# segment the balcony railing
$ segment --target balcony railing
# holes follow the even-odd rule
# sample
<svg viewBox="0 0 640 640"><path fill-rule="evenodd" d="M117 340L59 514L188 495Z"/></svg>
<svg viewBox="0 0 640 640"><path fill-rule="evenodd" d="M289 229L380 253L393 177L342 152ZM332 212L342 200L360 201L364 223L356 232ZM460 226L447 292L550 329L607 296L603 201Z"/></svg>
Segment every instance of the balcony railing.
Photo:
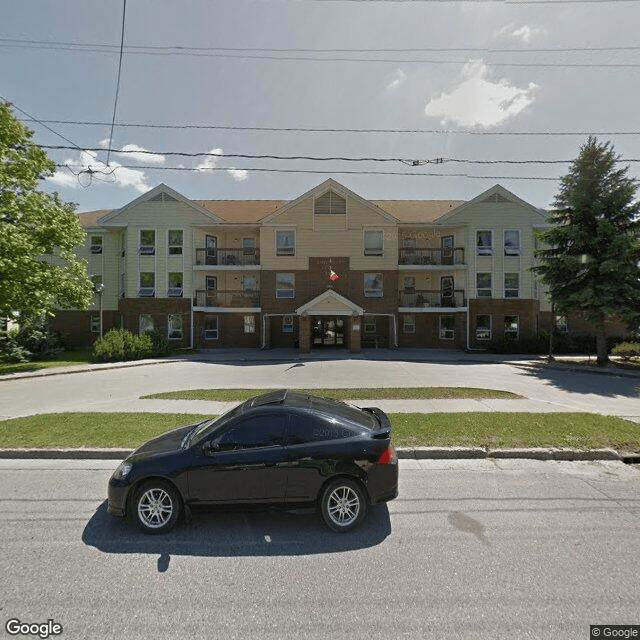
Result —
<svg viewBox="0 0 640 640"><path fill-rule="evenodd" d="M226 290L196 290L195 307L243 308L256 307L260 307L260 295L258 291Z"/></svg>
<svg viewBox="0 0 640 640"><path fill-rule="evenodd" d="M399 265L459 265L464 264L464 248L459 247L457 248L399 248Z"/></svg>
<svg viewBox="0 0 640 640"><path fill-rule="evenodd" d="M399 307L423 308L456 307L464 307L466 303L464 290L443 291L425 290L402 290L399 296Z"/></svg>
<svg viewBox="0 0 640 640"><path fill-rule="evenodd" d="M229 266L238 265L242 266L249 265L260 265L259 248L218 248L214 249L208 248L198 248L196 251L196 265L210 265Z"/></svg>

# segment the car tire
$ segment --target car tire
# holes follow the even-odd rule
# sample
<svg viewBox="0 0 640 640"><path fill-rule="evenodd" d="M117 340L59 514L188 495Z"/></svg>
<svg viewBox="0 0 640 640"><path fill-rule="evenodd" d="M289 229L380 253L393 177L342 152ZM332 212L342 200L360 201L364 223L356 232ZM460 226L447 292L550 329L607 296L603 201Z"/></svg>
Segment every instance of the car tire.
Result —
<svg viewBox="0 0 640 640"><path fill-rule="evenodd" d="M328 484L322 494L320 506L323 518L327 526L335 532L345 533L353 530L361 523L366 513L367 503L364 491L358 482L345 478L340 478Z"/></svg>
<svg viewBox="0 0 640 640"><path fill-rule="evenodd" d="M159 479L149 481L140 485L136 491L131 506L131 517L145 534L159 534L167 532L173 528L177 522L181 511L181 500L178 491L168 482Z"/></svg>

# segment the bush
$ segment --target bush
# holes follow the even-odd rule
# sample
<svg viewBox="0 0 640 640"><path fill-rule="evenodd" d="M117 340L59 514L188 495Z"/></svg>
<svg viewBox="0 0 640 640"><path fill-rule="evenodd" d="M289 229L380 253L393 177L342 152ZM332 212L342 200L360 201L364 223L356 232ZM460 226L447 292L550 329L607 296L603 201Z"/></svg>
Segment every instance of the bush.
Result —
<svg viewBox="0 0 640 640"><path fill-rule="evenodd" d="M112 329L94 344L93 351L90 358L92 362L110 362L143 359L154 355L152 338L148 334L140 335L134 335L130 331L123 329Z"/></svg>
<svg viewBox="0 0 640 640"><path fill-rule="evenodd" d="M170 350L170 344L168 339L164 335L158 331L149 331L145 334L149 336L152 342L154 356L164 356L169 354Z"/></svg>
<svg viewBox="0 0 640 640"><path fill-rule="evenodd" d="M64 350L61 344L61 338L59 334L50 331L47 318L43 317L21 317L19 321L19 328L16 335L16 340L18 344L26 350L31 353L31 359L43 360L56 358Z"/></svg>
<svg viewBox="0 0 640 640"><path fill-rule="evenodd" d="M622 357L625 361L631 358L640 356L640 343L634 342L623 342L612 348L611 355Z"/></svg>
<svg viewBox="0 0 640 640"><path fill-rule="evenodd" d="M26 349L19 344L16 338L17 333L17 329L12 329L10 330L4 330L0 331L0 362L17 363L30 361L31 356L31 352Z"/></svg>

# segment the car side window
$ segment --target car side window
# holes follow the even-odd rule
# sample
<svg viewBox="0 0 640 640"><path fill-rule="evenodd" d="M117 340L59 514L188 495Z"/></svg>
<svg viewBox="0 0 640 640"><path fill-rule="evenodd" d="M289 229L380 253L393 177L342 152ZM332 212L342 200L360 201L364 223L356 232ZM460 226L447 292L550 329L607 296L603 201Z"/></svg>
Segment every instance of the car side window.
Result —
<svg viewBox="0 0 640 640"><path fill-rule="evenodd" d="M263 414L258 416L253 416L240 420L229 427L217 441L221 451L258 448L262 447L279 446L284 445L284 432L287 418L286 414Z"/></svg>
<svg viewBox="0 0 640 640"><path fill-rule="evenodd" d="M332 423L326 420L322 420L313 416L292 414L289 421L289 427L287 439L287 445L291 446L301 444L346 438L352 437L355 434L353 430L343 425Z"/></svg>

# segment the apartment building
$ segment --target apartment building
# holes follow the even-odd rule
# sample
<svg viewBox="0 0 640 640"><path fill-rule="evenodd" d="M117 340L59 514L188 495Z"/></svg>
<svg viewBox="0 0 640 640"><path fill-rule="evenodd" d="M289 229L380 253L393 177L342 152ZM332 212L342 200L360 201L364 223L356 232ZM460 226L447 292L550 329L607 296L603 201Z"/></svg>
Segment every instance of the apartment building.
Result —
<svg viewBox="0 0 640 640"><path fill-rule="evenodd" d="M75 345L88 345L111 327L123 327L137 333L153 329L163 332L177 346L203 348L246 347L295 347L304 352L320 348L344 348L356 353L363 348L428 347L480 348L493 338L501 336L519 337L550 328L552 321L569 331L565 318L552 318L547 295L532 273L537 230L545 227L545 213L497 185L470 201L412 200L371 201L328 179L294 200L208 201L189 200L163 183L120 209L79 214L87 234L86 245L77 251L85 258L97 292L90 311L60 311L52 327L63 332Z"/></svg>

